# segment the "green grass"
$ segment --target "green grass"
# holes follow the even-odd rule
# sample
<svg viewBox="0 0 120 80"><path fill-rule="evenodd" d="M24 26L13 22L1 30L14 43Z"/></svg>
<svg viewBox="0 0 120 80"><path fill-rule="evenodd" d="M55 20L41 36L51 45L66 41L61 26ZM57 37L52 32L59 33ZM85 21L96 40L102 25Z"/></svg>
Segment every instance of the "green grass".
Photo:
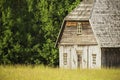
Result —
<svg viewBox="0 0 120 80"><path fill-rule="evenodd" d="M93 69L89 70L87 69L79 70L81 69L76 69L72 70L66 69L52 68L41 66L34 66L36 67L28 66L23 66L19 65L13 66L2 66L1 64L0 69L0 80L120 80L120 69L95 69L97 70Z"/></svg>

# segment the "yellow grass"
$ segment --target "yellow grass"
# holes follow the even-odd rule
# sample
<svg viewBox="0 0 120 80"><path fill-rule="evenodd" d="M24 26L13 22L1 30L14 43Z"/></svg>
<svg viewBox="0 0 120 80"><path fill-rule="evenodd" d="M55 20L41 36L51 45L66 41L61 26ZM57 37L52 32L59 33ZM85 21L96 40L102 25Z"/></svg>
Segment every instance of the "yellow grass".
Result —
<svg viewBox="0 0 120 80"><path fill-rule="evenodd" d="M74 70L64 69L52 68L41 66L34 66L36 67L28 66L23 66L18 65L14 66L0 66L0 80L120 80L120 69L103 69L99 70L101 69L95 70L96 69L88 70L87 69L81 70L80 69Z"/></svg>

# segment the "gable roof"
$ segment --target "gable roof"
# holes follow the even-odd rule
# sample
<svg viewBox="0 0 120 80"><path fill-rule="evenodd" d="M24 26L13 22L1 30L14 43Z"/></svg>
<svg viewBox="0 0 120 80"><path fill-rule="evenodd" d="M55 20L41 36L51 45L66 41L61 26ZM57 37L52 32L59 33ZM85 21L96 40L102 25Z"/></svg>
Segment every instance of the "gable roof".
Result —
<svg viewBox="0 0 120 80"><path fill-rule="evenodd" d="M92 9L93 4L93 0L87 0L89 1L83 0L76 8L65 17L61 26L61 28L56 42L55 47L58 45L61 39L61 35L62 36L65 25L66 21L89 21L90 14Z"/></svg>
<svg viewBox="0 0 120 80"><path fill-rule="evenodd" d="M70 20L77 21L81 20L80 21L84 20L82 21L86 20L89 20L90 14L90 10L91 12L92 6L94 4L89 3L81 2L76 8L65 17L65 20Z"/></svg>
<svg viewBox="0 0 120 80"><path fill-rule="evenodd" d="M95 4L94 5L92 14L90 19L90 23L92 27L98 43L101 47L120 47L120 10L119 12L120 8L120 1L118 0L97 0Z"/></svg>

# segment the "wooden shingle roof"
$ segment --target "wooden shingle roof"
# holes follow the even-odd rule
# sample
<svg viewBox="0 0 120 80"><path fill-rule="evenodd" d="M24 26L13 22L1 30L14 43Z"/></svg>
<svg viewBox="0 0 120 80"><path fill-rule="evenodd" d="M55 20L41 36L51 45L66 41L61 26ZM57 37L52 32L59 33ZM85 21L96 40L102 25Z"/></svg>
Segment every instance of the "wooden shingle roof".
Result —
<svg viewBox="0 0 120 80"><path fill-rule="evenodd" d="M76 20L74 21L81 20L89 20L90 14L90 12L92 8L93 2L92 4L93 0L88 0L86 3L85 0L79 4L76 8L65 17L65 20Z"/></svg>
<svg viewBox="0 0 120 80"><path fill-rule="evenodd" d="M120 47L120 1L118 0L96 0L96 1L93 8L92 14L90 19L90 23L93 29L94 33L96 36L98 42L101 47Z"/></svg>

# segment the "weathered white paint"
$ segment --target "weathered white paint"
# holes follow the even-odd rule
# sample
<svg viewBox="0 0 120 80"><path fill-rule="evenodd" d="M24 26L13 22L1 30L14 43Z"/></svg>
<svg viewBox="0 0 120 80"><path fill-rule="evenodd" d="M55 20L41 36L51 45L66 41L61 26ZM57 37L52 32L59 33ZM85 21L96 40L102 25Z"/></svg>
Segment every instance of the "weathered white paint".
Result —
<svg viewBox="0 0 120 80"><path fill-rule="evenodd" d="M101 55L100 48L97 46L89 46L89 68L100 68L101 66ZM92 57L93 59L92 54L96 54L96 65L92 63L92 59L93 61Z"/></svg>
<svg viewBox="0 0 120 80"><path fill-rule="evenodd" d="M62 59L63 53L63 46L59 46L59 67L61 67L62 69L63 65L63 57Z"/></svg>
<svg viewBox="0 0 120 80"><path fill-rule="evenodd" d="M71 67L72 69L77 68L77 60L76 49L77 45L75 45L74 47L73 45L71 56L71 65L72 63Z"/></svg>
<svg viewBox="0 0 120 80"><path fill-rule="evenodd" d="M78 63L77 59L78 61L77 57L78 59L77 55L77 51L82 51L82 55L81 53L82 59L82 63L79 65L81 65L80 68L100 68L101 66L101 54L100 49L97 45L91 46L83 46L73 45L69 46L61 45L59 47L59 59L60 67L63 68L69 68L74 69L78 68ZM67 53L67 65L62 64L64 63L63 56L63 55L65 53ZM92 54L96 54L96 64L93 64L92 62L93 58L92 60Z"/></svg>

